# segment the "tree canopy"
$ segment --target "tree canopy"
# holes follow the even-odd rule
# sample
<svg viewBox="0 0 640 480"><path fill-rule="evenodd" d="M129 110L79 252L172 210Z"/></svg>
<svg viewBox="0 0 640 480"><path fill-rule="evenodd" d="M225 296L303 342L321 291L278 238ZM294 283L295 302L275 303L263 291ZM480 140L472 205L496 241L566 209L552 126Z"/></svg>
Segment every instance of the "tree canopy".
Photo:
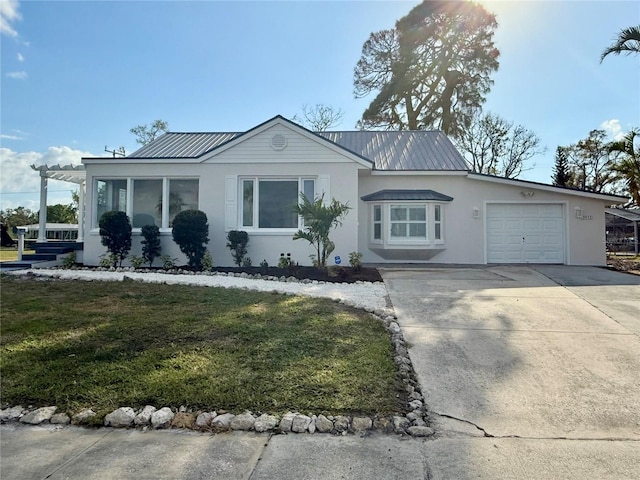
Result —
<svg viewBox="0 0 640 480"><path fill-rule="evenodd" d="M363 114L359 124L360 129L372 127L403 130L439 129L456 138L469 124L474 111L482 105L493 83L490 76L498 67L499 52L492 41L497 24L495 16L477 4L465 1L445 1L425 0L397 22L395 28L372 33L362 47L362 55L354 70L354 94L358 98L375 93L375 97Z"/></svg>
<svg viewBox="0 0 640 480"><path fill-rule="evenodd" d="M615 170L616 161L615 156L611 154L611 145L616 142L608 141L606 131L596 129L589 132L588 136L571 145L558 147L557 151L561 151L566 157L568 177L565 186L598 193L617 193L620 189L620 176Z"/></svg>
<svg viewBox="0 0 640 480"><path fill-rule="evenodd" d="M471 118L470 126L459 134L455 142L460 151L466 157L472 172L501 176L507 178L516 178L524 171L535 167L526 163L537 154L543 153L545 149L541 147L539 138L532 131L508 121L497 115L489 113L483 114L478 113Z"/></svg>
<svg viewBox="0 0 640 480"><path fill-rule="evenodd" d="M322 104L317 104L314 106L302 105L302 116L294 115L292 120L299 123L306 128L315 132L322 132L338 126L341 124L344 113L341 109Z"/></svg>
<svg viewBox="0 0 640 480"><path fill-rule="evenodd" d="M142 145L146 145L155 139L159 135L168 131L168 122L159 119L148 125L139 125L130 129L130 133L136 136L136 142Z"/></svg>
<svg viewBox="0 0 640 480"><path fill-rule="evenodd" d="M622 181L636 206L640 206L640 129L633 129L624 136L621 140L610 143L608 147L609 151L614 157L614 162L612 169Z"/></svg>
<svg viewBox="0 0 640 480"><path fill-rule="evenodd" d="M614 43L607 48L602 52L600 61L602 62L608 55L612 54L619 55L623 53L628 54L636 53L635 54L640 53L640 25L621 30L618 35Z"/></svg>
<svg viewBox="0 0 640 480"><path fill-rule="evenodd" d="M554 186L565 187L572 185L572 181L573 175L569 163L569 155L568 148L557 146L554 162L552 180Z"/></svg>
<svg viewBox="0 0 640 480"><path fill-rule="evenodd" d="M0 211L0 222L7 225L10 231L13 227L34 224L38 222L38 213L21 206L14 208L10 208Z"/></svg>

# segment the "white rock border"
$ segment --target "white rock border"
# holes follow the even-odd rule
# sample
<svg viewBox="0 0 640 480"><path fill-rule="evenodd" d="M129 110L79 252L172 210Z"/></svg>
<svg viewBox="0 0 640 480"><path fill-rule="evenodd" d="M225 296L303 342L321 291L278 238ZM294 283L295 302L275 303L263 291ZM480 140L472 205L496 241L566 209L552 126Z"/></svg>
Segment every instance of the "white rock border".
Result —
<svg viewBox="0 0 640 480"><path fill-rule="evenodd" d="M190 428L196 430L215 432L233 430L284 433L329 433L334 434L361 433L372 430L421 437L434 435L434 430L428 426L428 411L401 331L392 308L387 307L384 283L359 282L348 284L302 280L291 277L266 277L244 273L198 272L177 269L155 272L173 277L177 275L234 277L254 281L283 282L288 284L317 285L331 284L333 295L338 289L354 285L362 285L369 288L382 285L384 306L372 307L369 301L366 305L348 298L330 295L319 295L315 292L297 292L288 290L266 289L279 293L326 297L355 308L363 309L382 322L389 334L394 350L394 362L397 366L399 379L404 386L411 412L405 415L377 416L345 416L305 415L298 412L288 412L280 418L261 412L257 414L248 411L238 415L225 412L188 411L183 405L177 412L167 407L158 408L148 405L138 410L122 406L104 417L104 425L123 428ZM73 416L57 411L56 407L28 408L13 406L0 411L0 423L11 421L34 424L49 423L82 425L97 414L90 409L86 409ZM148 274L135 271L132 267L104 268L75 267L71 269L42 269L6 272L13 275L23 275L45 279L58 279L97 280L81 274L84 270L104 272L98 279L109 281L151 281L143 277ZM252 281L249 285L208 285L230 288L251 288ZM203 283L161 281L160 283L185 283L199 285ZM75 271L79 274L63 274Z"/></svg>

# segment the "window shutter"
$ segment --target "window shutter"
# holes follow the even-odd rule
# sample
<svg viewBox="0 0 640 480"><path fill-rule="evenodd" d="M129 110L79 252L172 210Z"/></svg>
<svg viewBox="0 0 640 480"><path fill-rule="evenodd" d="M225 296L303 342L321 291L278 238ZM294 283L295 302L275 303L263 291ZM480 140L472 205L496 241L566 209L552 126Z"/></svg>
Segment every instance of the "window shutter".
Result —
<svg viewBox="0 0 640 480"><path fill-rule="evenodd" d="M318 175L318 183L317 190L320 195L324 195L324 204L326 205L330 204L331 200L330 185L330 179L329 175Z"/></svg>
<svg viewBox="0 0 640 480"><path fill-rule="evenodd" d="M233 230L237 228L237 217L238 219L237 210L237 176L225 176L225 231Z"/></svg>

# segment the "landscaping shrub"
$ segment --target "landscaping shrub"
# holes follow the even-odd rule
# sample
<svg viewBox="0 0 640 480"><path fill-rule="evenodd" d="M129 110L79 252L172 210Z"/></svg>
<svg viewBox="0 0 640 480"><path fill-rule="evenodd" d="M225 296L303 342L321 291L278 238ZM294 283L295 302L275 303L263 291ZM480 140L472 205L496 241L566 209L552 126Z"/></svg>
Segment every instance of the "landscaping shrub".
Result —
<svg viewBox="0 0 640 480"><path fill-rule="evenodd" d="M170 257L172 256L166 255L161 255L160 259L162 263L162 268L166 270L170 270L174 268L175 268L175 262L178 260L175 258Z"/></svg>
<svg viewBox="0 0 640 480"><path fill-rule="evenodd" d="M355 251L349 253L349 262L351 267L353 268L354 272L360 272L362 267L362 253L360 253Z"/></svg>
<svg viewBox="0 0 640 480"><path fill-rule="evenodd" d="M118 211L105 212L100 218L99 223L101 242L112 256L113 262L111 266L115 267L119 264L121 267L123 261L127 256L131 248L132 240L132 229L130 221L128 217L124 212Z"/></svg>
<svg viewBox="0 0 640 480"><path fill-rule="evenodd" d="M180 249L188 258L188 263L191 268L200 269L202 266L202 260L206 250L206 246L209 240L209 227L206 214L199 210L186 210L177 214L173 222L173 238Z"/></svg>
<svg viewBox="0 0 640 480"><path fill-rule="evenodd" d="M159 228L155 225L144 225L142 228L142 236L145 238L142 242L142 256L149 265L151 267L155 258L159 257L161 254L161 245Z"/></svg>
<svg viewBox="0 0 640 480"><path fill-rule="evenodd" d="M237 266L242 266L244 258L247 253L247 247L249 240L248 232L244 231L233 230L228 233L227 238L228 242L227 247L231 250L233 259Z"/></svg>
<svg viewBox="0 0 640 480"><path fill-rule="evenodd" d="M212 271L213 269L213 260L211 255L209 251L207 250L204 255L202 261L202 267L203 271Z"/></svg>
<svg viewBox="0 0 640 480"><path fill-rule="evenodd" d="M134 269L140 269L144 265L145 259L136 255L131 255L129 258L131 265Z"/></svg>
<svg viewBox="0 0 640 480"><path fill-rule="evenodd" d="M323 203L323 195L315 200L309 200L303 193L300 196L302 203L296 206L296 212L304 219L304 230L299 230L294 234L293 239L306 239L316 250L316 254L310 256L314 266L321 268L325 268L327 259L335 248L334 243L330 240L329 235L330 231L338 226L342 226L342 220L351 208L347 205L332 198L330 205L326 206Z"/></svg>
<svg viewBox="0 0 640 480"><path fill-rule="evenodd" d="M77 256L75 251L74 251L72 252L71 252L66 256L62 259L62 267L67 269L71 268L75 266L77 262Z"/></svg>

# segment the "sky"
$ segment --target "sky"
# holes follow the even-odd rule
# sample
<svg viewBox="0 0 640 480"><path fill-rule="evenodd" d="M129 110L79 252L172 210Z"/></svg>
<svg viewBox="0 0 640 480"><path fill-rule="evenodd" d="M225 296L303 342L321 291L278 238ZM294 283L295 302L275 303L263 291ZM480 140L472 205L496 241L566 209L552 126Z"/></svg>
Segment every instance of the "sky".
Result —
<svg viewBox="0 0 640 480"><path fill-rule="evenodd" d="M418 1L127 1L52 1L0 0L0 209L23 207L38 210L39 178L29 165L79 163L82 157L109 156L104 150L124 147L128 154L138 149L130 128L159 119L167 120L170 131L245 131L279 114L289 118L301 113L303 105L325 104L345 112L339 130L352 130L372 98L354 99L353 71L369 33L394 26L396 20L407 14ZM600 64L600 52L612 43L621 29L640 24L639 1L521 1L479 2L496 15L499 25L493 38L502 55L484 109L526 127L539 136L547 152L536 157L521 179L550 183L556 146L573 144L595 129L604 127L613 139L640 125L640 56L609 56ZM73 184L50 181L48 204L70 203Z"/></svg>

